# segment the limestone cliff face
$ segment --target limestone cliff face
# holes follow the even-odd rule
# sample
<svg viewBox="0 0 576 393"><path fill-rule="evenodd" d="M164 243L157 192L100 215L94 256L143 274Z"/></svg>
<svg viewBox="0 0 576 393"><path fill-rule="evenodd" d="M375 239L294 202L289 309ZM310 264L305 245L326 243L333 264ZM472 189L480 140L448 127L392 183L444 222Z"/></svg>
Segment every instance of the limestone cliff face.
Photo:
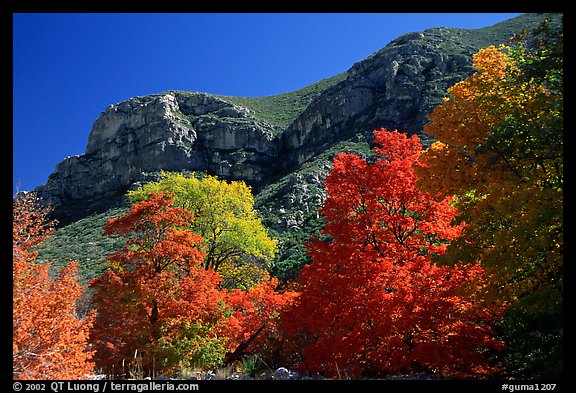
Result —
<svg viewBox="0 0 576 393"><path fill-rule="evenodd" d="M324 92L281 136L281 147L290 158L289 163L302 163L339 141L349 138L359 132L365 133L367 138L372 138L372 131L383 127L409 133L418 133L425 141L428 137L421 132L427 115L446 93L446 89L458 81L464 79L473 72L471 55L475 48L458 48L450 53L446 53L447 38L456 35L454 31L443 29L433 29L420 33L412 33L399 38L365 60L354 65L349 71L345 83L341 83Z"/></svg>
<svg viewBox="0 0 576 393"><path fill-rule="evenodd" d="M313 219L326 197L323 179L328 172L335 153L339 151L347 151L370 157L369 147L373 138L373 130L383 128L418 135L425 146L432 141L423 131L427 116L446 94L447 89L473 73L472 55L480 49L492 44L508 43L508 38L523 28L535 28L545 17L559 23L558 15L530 15L526 14L494 26L476 30L437 28L403 35L366 59L353 65L347 72L346 80L324 91L279 137L279 149L281 157L278 161L286 174L264 189L256 198L257 205L265 218L268 226L280 232L304 228L307 221Z"/></svg>
<svg viewBox="0 0 576 393"><path fill-rule="evenodd" d="M175 91L133 98L106 108L95 122L90 134L85 154L67 158L58 165L45 186L38 190L57 207L85 201L83 209L103 198L124 193L130 186L153 179L158 170L205 171L230 180L244 180L258 190L277 179L278 174L295 172L303 163L313 160L327 149L360 133L370 142L373 129L384 127L421 135L426 114L438 103L448 87L472 73L471 56L475 48L458 48L446 54L447 42L457 42L454 31L433 29L422 33L412 33L399 38L365 60L354 65L348 70L346 79L324 91L280 134L274 135L275 126L259 119L251 109L239 106L210 94Z"/></svg>
<svg viewBox="0 0 576 393"><path fill-rule="evenodd" d="M88 198L93 199L124 191L134 183L147 180L150 175L161 170L175 170L208 171L230 179L241 179L253 183L260 182L267 174L268 162L275 154L272 139L272 127L254 117L249 109L237 106L208 94L198 93L169 92L161 94L132 98L116 105L110 105L96 120L90 133L85 154L66 158L58 165L46 184L38 190L57 207L70 201Z"/></svg>

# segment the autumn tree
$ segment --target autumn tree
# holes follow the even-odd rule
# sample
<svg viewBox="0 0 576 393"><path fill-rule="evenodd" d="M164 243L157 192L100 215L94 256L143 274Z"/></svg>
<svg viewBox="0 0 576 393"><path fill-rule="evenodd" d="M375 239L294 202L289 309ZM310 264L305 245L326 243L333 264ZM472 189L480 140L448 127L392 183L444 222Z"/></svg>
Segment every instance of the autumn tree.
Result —
<svg viewBox="0 0 576 393"><path fill-rule="evenodd" d="M482 267L474 263L453 266L436 266L431 260L433 256L444 253L447 244L460 236L464 224L452 225L457 212L448 197L439 201L417 188L413 166L419 159L421 148L418 137L382 130L375 132L377 160L371 164L357 155L341 153L335 157L332 170L325 180L328 197L321 211L326 221L323 240L317 239L308 246L312 263L304 267L299 277L301 293L291 308L281 316L284 327L296 342L302 343L303 368L311 372L319 372L335 377L423 372L445 376L487 375L494 371L487 361L486 354L503 346L495 337L491 325L498 317L500 311L490 307L483 299L488 288L488 276Z"/></svg>
<svg viewBox="0 0 576 393"><path fill-rule="evenodd" d="M205 252L203 266L207 269L211 268L220 272L223 279L223 285L229 288L247 288L255 285L266 276L266 264L275 255L277 248L276 243L269 237L267 229L263 225L254 208L254 199L250 189L244 182L238 181L227 182L208 175L194 175L187 177L182 174L162 172L162 180L148 183L128 194L131 202L143 201L149 193L164 192L170 193L174 196L175 206L185 209L196 218L190 224L192 230L202 236Z"/></svg>
<svg viewBox="0 0 576 393"><path fill-rule="evenodd" d="M71 262L59 272L53 280L49 273L50 265L36 263L37 252L33 249L41 244L52 233L54 222L47 219L48 209L42 206L34 193L17 196L13 204L13 379L84 379L93 372L92 353L87 344L88 332L92 324L93 315L80 316L77 305L84 291L82 286L78 282L77 263Z"/></svg>
<svg viewBox="0 0 576 393"><path fill-rule="evenodd" d="M227 355L224 362L231 365L234 361L239 360L249 352L258 354L272 363L275 359L279 345L284 345L281 341L284 337L280 323L280 313L289 307L297 296L297 292L287 289L281 291L277 290L279 283L277 279L268 277L246 290L237 288L225 291L224 299L229 317L221 321L219 328L219 335L227 338Z"/></svg>
<svg viewBox="0 0 576 393"><path fill-rule="evenodd" d="M123 216L111 219L104 228L104 234L127 237L126 245L107 257L110 266L103 275L93 280L90 285L95 291L94 300L98 313L91 335L91 339L96 350L96 363L107 373L121 375L127 372L125 368L135 367L132 361L136 357L144 372L161 371L168 372L187 356L192 360L201 353L205 346L217 346L207 333L220 317L222 296L216 287L220 280L216 272L204 270L201 266L204 254L200 236L189 230L193 218L187 210L173 207L171 198L164 194L156 194L143 202L133 205L132 209ZM178 346L172 341L177 340Z"/></svg>
<svg viewBox="0 0 576 393"><path fill-rule="evenodd" d="M242 354L245 350L255 348L252 344L257 337L261 342L272 331L280 309L289 299L288 295L275 292L276 281L267 279L246 290L221 288L221 276L213 269L206 269L202 263L205 257L202 237L191 230L195 218L185 209L174 207L172 197L165 193L149 194L144 201L134 204L129 212L108 222L103 233L109 236L121 236L127 239L125 246L108 256L109 267L105 273L90 283L95 292L93 297L98 313L91 335L97 366L114 376L151 374L176 375L181 368L213 368L223 363L227 352Z"/></svg>
<svg viewBox="0 0 576 393"><path fill-rule="evenodd" d="M424 156L424 163L420 170L423 188L446 195L457 195L462 218L469 222L465 236L457 248L457 259L463 256L479 260L486 266L496 266L503 291L508 298L516 299L542 285L549 285L551 280L558 281L562 262L562 167L562 97L553 93L544 86L521 79L522 71L515 60L500 49L491 46L474 55L474 65L479 72L449 89L450 96L430 114L431 123L425 126L425 131L439 140L430 147Z"/></svg>
<svg viewBox="0 0 576 393"><path fill-rule="evenodd" d="M557 348L551 362L558 363L562 328L563 206L563 67L562 32L542 26L546 33L529 45L524 41L514 47L489 47L474 54L474 66L478 72L447 90L449 95L429 116L431 122L424 127L424 131L438 140L425 152L418 170L421 188L440 195L455 195L461 218L468 222L462 238L453 243L443 261L447 263L462 259L478 260L486 267L494 267L499 288L499 298L515 302L514 309L524 315L516 325L513 342L539 331L540 338L523 345L532 353L516 363L532 363L536 357L541 362L532 365L538 375L544 367L541 353L534 353L534 348ZM555 326L556 333L543 330L543 326Z"/></svg>

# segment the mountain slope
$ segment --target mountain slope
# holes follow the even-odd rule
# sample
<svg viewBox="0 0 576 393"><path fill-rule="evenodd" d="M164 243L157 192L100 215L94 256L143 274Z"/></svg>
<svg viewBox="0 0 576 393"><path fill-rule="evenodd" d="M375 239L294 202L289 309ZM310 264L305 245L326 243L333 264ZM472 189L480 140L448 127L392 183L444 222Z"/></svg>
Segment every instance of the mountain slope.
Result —
<svg viewBox="0 0 576 393"><path fill-rule="evenodd" d="M282 178L301 179L309 177L322 179L328 169L322 154L338 144L346 143L349 148L365 151L372 140L372 130L384 127L418 135L425 144L429 143L429 138L422 130L427 114L439 103L449 87L472 74L472 55L482 48L492 44L506 43L510 37L524 28L533 29L545 18L552 17L555 23L559 23L559 15L528 14L488 27L475 30L436 28L417 33L410 33L393 40L384 48L348 69L346 80L326 90L280 135L282 158L277 162L285 168L280 170L270 187L276 188L275 182L295 183ZM256 199L260 206L280 205L288 216L280 226L274 218L269 223L279 230L290 227L286 222L293 222L289 201L292 197L265 189ZM309 173L311 168L325 168L317 176L303 175L299 172ZM313 206L305 206L304 210L315 210ZM310 200L322 200L317 195ZM317 159L324 162L314 164ZM364 147L355 148L358 143ZM299 167L304 163L309 163L304 167Z"/></svg>
<svg viewBox="0 0 576 393"><path fill-rule="evenodd" d="M264 121L277 127L279 133L286 129L306 108L315 99L325 90L334 85L342 81L346 78L346 73L341 73L337 75L320 81L296 91L271 96L257 97L216 96L233 104L251 109L255 115Z"/></svg>
<svg viewBox="0 0 576 393"><path fill-rule="evenodd" d="M426 144L429 139L422 131L426 116L445 94L447 88L473 73L471 54L490 44L506 43L509 37L525 28L535 28L544 18L552 16L557 24L561 15L527 14L486 28L473 30L437 28L401 36L364 60L353 65L347 72L291 93L257 98L217 96L205 93L173 91L130 99L107 108L94 123L85 154L67 158L57 166L46 184L36 190L56 206L55 215L71 233L90 220L90 216L124 204L123 196L127 189L157 178L158 170L205 171L229 180L243 180L251 184L256 194L256 204L265 221L282 243L277 273L289 276L304 262L302 242L322 224L317 212L325 197L323 182L333 156L339 151L345 150L368 155L373 130L384 127L418 134ZM39 256L61 263L44 249ZM283 269L291 264L294 269Z"/></svg>

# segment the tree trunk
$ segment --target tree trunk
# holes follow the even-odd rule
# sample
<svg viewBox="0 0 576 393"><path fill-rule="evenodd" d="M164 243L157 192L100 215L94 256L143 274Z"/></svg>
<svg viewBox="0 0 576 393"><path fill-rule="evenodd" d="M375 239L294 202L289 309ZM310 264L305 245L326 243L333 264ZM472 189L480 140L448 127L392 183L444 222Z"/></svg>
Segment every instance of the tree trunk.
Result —
<svg viewBox="0 0 576 393"><path fill-rule="evenodd" d="M148 317L150 322L152 326L152 335L154 339L154 340L158 340L160 337L160 332L159 328L156 323L158 319L158 306L156 300L153 300L151 313Z"/></svg>
<svg viewBox="0 0 576 393"><path fill-rule="evenodd" d="M248 347L261 332L266 326L268 322L265 322L249 337L247 341L242 341L234 351L235 352L228 352L224 360L224 366L231 365L235 361L240 359L245 355L245 351Z"/></svg>

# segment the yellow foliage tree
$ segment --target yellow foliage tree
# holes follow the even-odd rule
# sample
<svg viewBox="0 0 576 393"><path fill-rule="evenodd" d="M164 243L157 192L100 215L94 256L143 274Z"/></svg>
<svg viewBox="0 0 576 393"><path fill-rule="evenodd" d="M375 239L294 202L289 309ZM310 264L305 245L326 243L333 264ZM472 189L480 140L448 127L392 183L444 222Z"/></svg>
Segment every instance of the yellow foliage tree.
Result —
<svg viewBox="0 0 576 393"><path fill-rule="evenodd" d="M498 274L501 299L514 301L537 290L549 293L557 304L561 299L563 252L563 93L555 85L528 75L525 71L528 61L526 49L490 46L474 55L474 66L478 72L448 90L449 96L429 114L430 123L423 129L438 140L427 149L417 170L421 180L420 187L439 196L456 195L462 219L468 223L462 240L453 244L448 255L453 260L481 261L486 267L493 266Z"/></svg>
<svg viewBox="0 0 576 393"><path fill-rule="evenodd" d="M139 202L147 198L149 193L167 192L174 196L174 206L186 209L191 212L195 219L191 222L191 229L203 237L206 255L203 262L204 268L217 270L222 277L224 287L248 289L268 276L265 267L275 254L277 250L276 242L271 238L254 208L254 199L250 188L244 182L238 181L227 182L210 175L195 176L185 176L180 173L162 172L162 180L148 183L138 189L129 192L128 196L131 202Z"/></svg>

